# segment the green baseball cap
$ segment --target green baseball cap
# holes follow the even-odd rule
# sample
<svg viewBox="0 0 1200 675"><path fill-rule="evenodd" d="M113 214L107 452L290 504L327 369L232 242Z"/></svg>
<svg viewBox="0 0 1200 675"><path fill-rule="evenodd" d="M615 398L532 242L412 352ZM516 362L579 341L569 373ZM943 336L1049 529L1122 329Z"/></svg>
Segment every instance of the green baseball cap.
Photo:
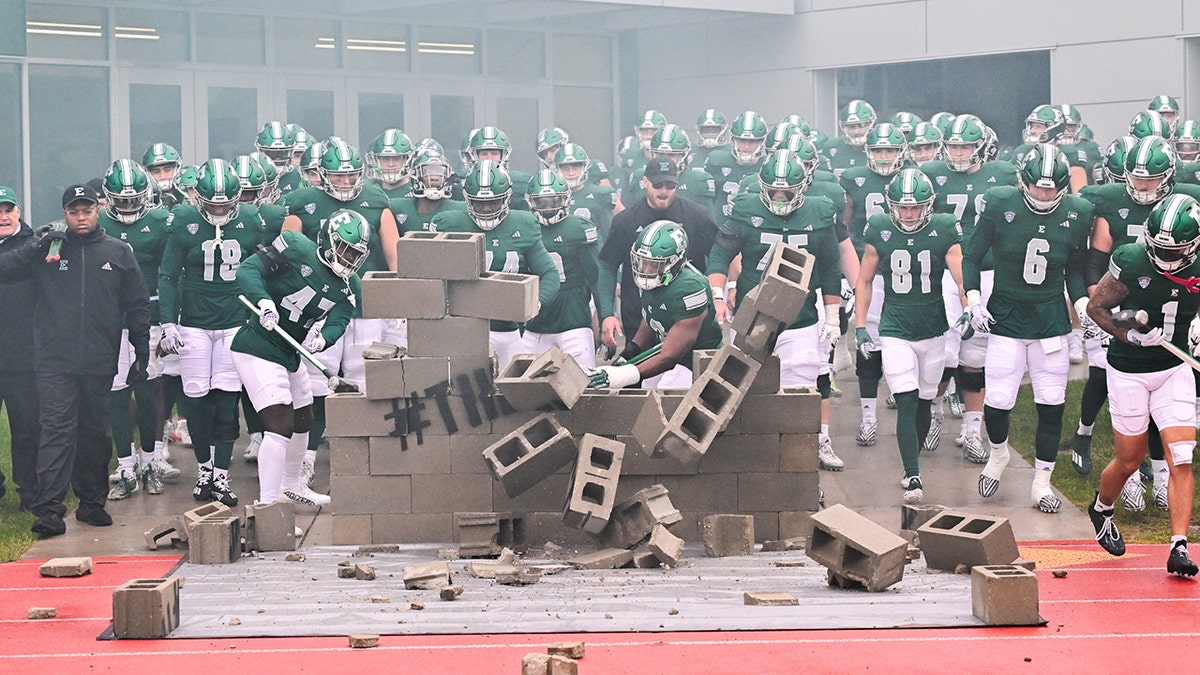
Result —
<svg viewBox="0 0 1200 675"><path fill-rule="evenodd" d="M15 191L11 188L4 186L0 186L0 203L9 203L15 205L19 205Z"/></svg>

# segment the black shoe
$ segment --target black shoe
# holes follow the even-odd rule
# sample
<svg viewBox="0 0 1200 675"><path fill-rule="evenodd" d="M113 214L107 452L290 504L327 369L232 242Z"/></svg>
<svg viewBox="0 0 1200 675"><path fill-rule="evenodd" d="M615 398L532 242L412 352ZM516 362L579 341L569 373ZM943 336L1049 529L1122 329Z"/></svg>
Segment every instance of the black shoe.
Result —
<svg viewBox="0 0 1200 675"><path fill-rule="evenodd" d="M1191 560L1187 552L1187 548L1185 542L1172 547L1167 564L1167 569L1169 573L1195 577L1200 570L1196 563Z"/></svg>
<svg viewBox="0 0 1200 675"><path fill-rule="evenodd" d="M77 510L75 514L77 520L84 523L99 527L111 526L114 523L111 517L104 508L91 508L80 506Z"/></svg>
<svg viewBox="0 0 1200 675"><path fill-rule="evenodd" d="M1088 507L1088 514L1096 532L1096 540L1107 552L1114 556L1120 556L1124 554L1126 549L1122 536L1116 526L1113 517L1115 513L1112 509L1106 513L1098 511L1095 506L1097 498L1094 498ZM1186 558L1186 551L1183 556ZM1172 553L1172 561L1174 558Z"/></svg>
<svg viewBox="0 0 1200 675"><path fill-rule="evenodd" d="M46 538L61 535L66 532L66 527L62 517L56 513L52 512L47 512L37 518L30 530L42 538Z"/></svg>
<svg viewBox="0 0 1200 675"><path fill-rule="evenodd" d="M238 497L230 488L227 474L219 477L214 477L210 485L210 497L212 501L216 501L232 508L238 504Z"/></svg>
<svg viewBox="0 0 1200 675"><path fill-rule="evenodd" d="M207 502L212 501L211 488L213 474L211 469L202 466L198 468L198 474L196 483L193 489L193 496L196 501L203 502Z"/></svg>

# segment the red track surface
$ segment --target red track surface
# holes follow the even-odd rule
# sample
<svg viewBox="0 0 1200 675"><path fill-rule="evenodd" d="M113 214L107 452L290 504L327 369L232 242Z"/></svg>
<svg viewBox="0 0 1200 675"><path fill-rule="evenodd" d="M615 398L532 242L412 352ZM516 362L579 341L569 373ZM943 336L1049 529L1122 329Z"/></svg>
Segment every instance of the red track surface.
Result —
<svg viewBox="0 0 1200 675"><path fill-rule="evenodd" d="M1021 546L1023 556L1037 560L1042 616L1050 622L1044 627L822 631L781 630L769 632L547 635L384 636L375 650L350 650L344 638L274 638L225 640L96 641L110 622L112 589L131 578L163 576L177 563L178 557L129 557L97 559L93 574L77 579L43 579L37 573L38 560L0 565L0 673L157 672L209 674L251 669L258 672L337 672L488 673L519 673L521 656L560 639L585 640L588 654L579 664L582 673L743 673L804 672L1089 673L1191 671L1200 642L1200 584L1165 574L1166 546L1131 545L1125 558L1107 558L1093 542L1040 542ZM28 607L58 607L58 619L28 621ZM1066 579L1052 578L1051 569L1069 570Z"/></svg>

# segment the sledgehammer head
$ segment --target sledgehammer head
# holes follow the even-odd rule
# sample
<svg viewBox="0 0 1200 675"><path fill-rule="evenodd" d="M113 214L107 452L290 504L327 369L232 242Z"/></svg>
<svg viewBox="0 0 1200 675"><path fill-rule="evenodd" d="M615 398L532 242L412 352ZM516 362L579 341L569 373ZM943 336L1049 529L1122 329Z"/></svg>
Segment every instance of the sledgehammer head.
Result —
<svg viewBox="0 0 1200 675"><path fill-rule="evenodd" d="M1124 309L1113 313L1112 318L1114 325L1121 328L1132 329L1140 329L1146 327L1149 322L1149 314L1144 310Z"/></svg>

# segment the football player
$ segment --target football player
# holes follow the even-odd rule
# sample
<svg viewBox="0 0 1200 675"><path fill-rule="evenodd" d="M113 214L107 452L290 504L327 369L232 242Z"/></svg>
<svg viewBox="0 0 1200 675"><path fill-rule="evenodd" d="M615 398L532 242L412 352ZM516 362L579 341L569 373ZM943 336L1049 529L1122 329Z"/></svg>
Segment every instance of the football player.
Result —
<svg viewBox="0 0 1200 675"><path fill-rule="evenodd" d="M706 208L716 219L720 211L714 180L707 172L690 166L691 152L691 142L685 131L677 125L668 124L657 130L651 139L649 150L651 160L664 159L674 162L679 170L677 189L679 196L688 198ZM645 166L631 173L629 187L621 193L622 208L627 208L645 196L641 184L641 180L645 173Z"/></svg>
<svg viewBox="0 0 1200 675"><path fill-rule="evenodd" d="M523 196L533 175L510 168L511 145L505 132L494 126L484 126L471 136L469 150L472 155L474 164L484 160L491 160L501 166L508 174L512 182L512 198L510 206L523 211L528 207Z"/></svg>
<svg viewBox="0 0 1200 675"><path fill-rule="evenodd" d="M178 187L176 180L180 175L183 169L183 163L177 150L168 143L155 143L148 148L143 155L141 164L152 180L158 187L161 204L169 209L176 204L187 200L186 193Z"/></svg>
<svg viewBox="0 0 1200 675"><path fill-rule="evenodd" d="M731 142L728 150L716 149L710 153L703 168L716 182L718 195L716 200L721 203L721 213L727 216L730 214L734 197L738 194L738 186L743 177L755 174L761 165L766 153L765 142L769 132L767 125L762 115L749 110L740 114L730 125Z"/></svg>
<svg viewBox="0 0 1200 675"><path fill-rule="evenodd" d="M833 171L840 176L841 172L850 167L865 165L867 159L863 149L868 134L877 121L876 113L872 106L865 101L856 99L848 103L839 113L839 125L842 135L818 146L824 155L829 158Z"/></svg>
<svg viewBox="0 0 1200 675"><path fill-rule="evenodd" d="M372 179L390 199L394 199L408 196L411 188L409 175L405 169L412 155L412 142L402 130L392 128L386 130L373 139L366 154L366 164Z"/></svg>
<svg viewBox="0 0 1200 675"><path fill-rule="evenodd" d="M413 155L409 162L408 171L411 177L411 196L391 200L390 205L399 232L431 231L433 217L442 210L465 210L465 203L451 200L452 188L450 181L453 170L445 157L431 149Z"/></svg>
<svg viewBox="0 0 1200 675"><path fill-rule="evenodd" d="M295 132L292 126L275 121L265 123L256 137L255 144L257 151L266 156L273 165L279 178L279 188L282 193L290 192L300 186L302 178L296 168L295 155L296 151Z"/></svg>
<svg viewBox="0 0 1200 675"><path fill-rule="evenodd" d="M717 148L726 148L730 141L729 124L724 114L715 109L707 109L698 116L696 123L697 141L695 148L695 156L693 163L699 166L704 166L710 153Z"/></svg>
<svg viewBox="0 0 1200 675"><path fill-rule="evenodd" d="M561 174L571 190L571 197L568 207L570 213L592 221L595 225L601 243L605 240L611 227L612 217L623 209L616 192L612 187L590 181L591 167L595 162L589 159L587 152L580 146L573 143L567 143L560 149L555 158L555 167Z"/></svg>

